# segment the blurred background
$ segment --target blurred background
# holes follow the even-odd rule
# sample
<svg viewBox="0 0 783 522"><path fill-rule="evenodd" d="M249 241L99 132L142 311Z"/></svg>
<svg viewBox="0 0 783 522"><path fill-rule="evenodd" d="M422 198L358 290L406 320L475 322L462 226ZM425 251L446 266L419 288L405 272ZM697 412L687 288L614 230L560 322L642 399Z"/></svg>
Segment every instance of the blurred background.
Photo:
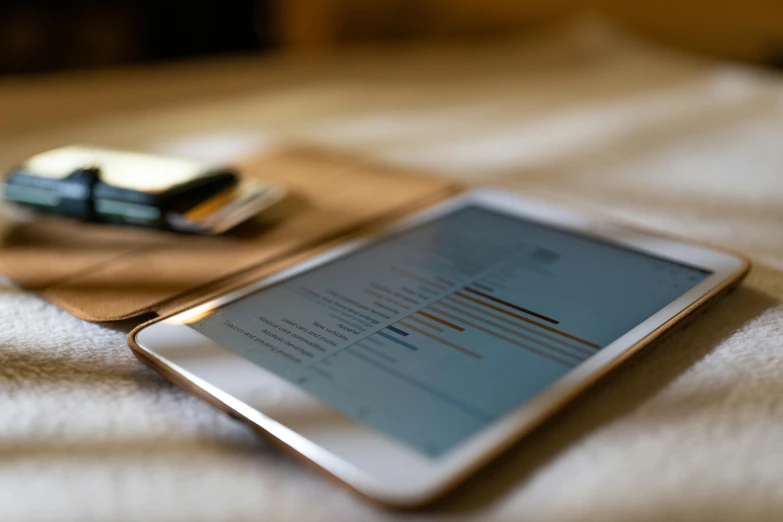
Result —
<svg viewBox="0 0 783 522"><path fill-rule="evenodd" d="M779 67L783 65L783 2L772 0L667 0L630 2L622 0L250 0L153 1L109 0L102 1L6 0L0 4L0 73L27 73L164 60L225 53L244 53L275 50L326 50L357 42L394 42L469 39L516 35L584 13L594 13L625 29L656 42L699 53Z"/></svg>

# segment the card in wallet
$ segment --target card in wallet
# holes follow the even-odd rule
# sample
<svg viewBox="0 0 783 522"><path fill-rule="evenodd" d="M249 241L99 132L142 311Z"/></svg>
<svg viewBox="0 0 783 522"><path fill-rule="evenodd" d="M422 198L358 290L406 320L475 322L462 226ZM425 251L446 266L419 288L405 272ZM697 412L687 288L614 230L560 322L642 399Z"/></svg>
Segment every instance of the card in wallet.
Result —
<svg viewBox="0 0 783 522"><path fill-rule="evenodd" d="M26 222L5 224L0 251L0 270L22 287L27 288L79 318L97 322L121 320L149 314L164 315L250 279L264 275L317 252L352 235L359 235L451 195L458 189L449 181L315 150L289 149L266 154L235 166L244 178L278 184L287 191L288 197L270 210L218 236L179 235L151 229L112 226L42 216Z"/></svg>

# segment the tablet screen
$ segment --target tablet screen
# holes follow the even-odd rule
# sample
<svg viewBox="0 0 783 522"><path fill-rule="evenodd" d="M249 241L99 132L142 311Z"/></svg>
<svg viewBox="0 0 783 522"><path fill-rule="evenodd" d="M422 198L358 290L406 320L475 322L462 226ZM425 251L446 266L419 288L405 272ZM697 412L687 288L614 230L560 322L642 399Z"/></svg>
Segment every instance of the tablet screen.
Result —
<svg viewBox="0 0 783 522"><path fill-rule="evenodd" d="M393 236L219 308L188 325L223 346L290 381L338 411L432 458L438 457L542 391L566 373L705 279L709 272L483 208L467 207Z"/></svg>

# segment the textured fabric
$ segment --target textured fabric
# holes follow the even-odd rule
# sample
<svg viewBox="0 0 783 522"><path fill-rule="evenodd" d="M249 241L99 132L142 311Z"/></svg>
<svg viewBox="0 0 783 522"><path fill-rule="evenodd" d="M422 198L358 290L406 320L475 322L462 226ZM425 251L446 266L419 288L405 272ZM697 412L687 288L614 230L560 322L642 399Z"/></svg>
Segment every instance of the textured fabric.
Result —
<svg viewBox="0 0 783 522"><path fill-rule="evenodd" d="M104 118L2 138L4 154L22 154L63 141L95 142L218 156L281 140L304 141L401 165L412 165L471 182L488 182L527 191L541 191L630 223L725 246L749 255L756 264L745 285L692 324L622 370L436 507L416 514L383 511L279 453L242 426L162 380L133 359L124 340L130 325L107 326L85 323L10 285L0 290L0 512L1 520L265 520L385 520L666 521L677 520L744 521L783 520L783 129L783 87L777 77L660 52L592 26L525 43L418 54L413 58L366 59L333 66L309 66L276 76L278 84L258 86L258 92Z"/></svg>

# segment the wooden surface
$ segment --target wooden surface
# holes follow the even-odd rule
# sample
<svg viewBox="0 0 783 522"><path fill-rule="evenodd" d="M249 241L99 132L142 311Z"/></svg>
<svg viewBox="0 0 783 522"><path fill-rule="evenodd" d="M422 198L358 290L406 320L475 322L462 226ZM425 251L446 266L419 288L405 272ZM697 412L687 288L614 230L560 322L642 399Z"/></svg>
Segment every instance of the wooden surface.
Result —
<svg viewBox="0 0 783 522"><path fill-rule="evenodd" d="M414 112L417 107L438 108L444 111L466 104L475 106L478 98L484 106L508 100L527 112L544 111L549 107L610 98L628 92L682 84L698 78L704 63L664 53L650 55L647 62L640 62L635 55L640 46L632 41L620 45L599 35L590 25L578 24L555 31L518 40L477 43L394 46L355 48L329 56L312 55L241 57L93 71L0 78L0 166L9 166L40 150L71 143L92 143L123 147L147 147L162 140L195 133L228 131L269 132L283 139L312 140L311 125L371 110ZM553 89L545 82L572 81L568 68L585 83L583 92L575 96L564 82ZM519 92L539 106L529 108Z"/></svg>
<svg viewBox="0 0 783 522"><path fill-rule="evenodd" d="M308 0L304 2L279 2L282 23L280 41L290 49L332 49L343 43L352 41L472 38L529 31L576 16L587 14L601 16L645 38L688 51L698 51L712 56L763 62L774 57L780 60L783 53L783 3L765 0L752 0L741 2L722 0L707 2L700 0L646 0L636 1L614 0L539 0L531 1L497 0L419 0L415 1L381 0L370 2L359 0Z"/></svg>

